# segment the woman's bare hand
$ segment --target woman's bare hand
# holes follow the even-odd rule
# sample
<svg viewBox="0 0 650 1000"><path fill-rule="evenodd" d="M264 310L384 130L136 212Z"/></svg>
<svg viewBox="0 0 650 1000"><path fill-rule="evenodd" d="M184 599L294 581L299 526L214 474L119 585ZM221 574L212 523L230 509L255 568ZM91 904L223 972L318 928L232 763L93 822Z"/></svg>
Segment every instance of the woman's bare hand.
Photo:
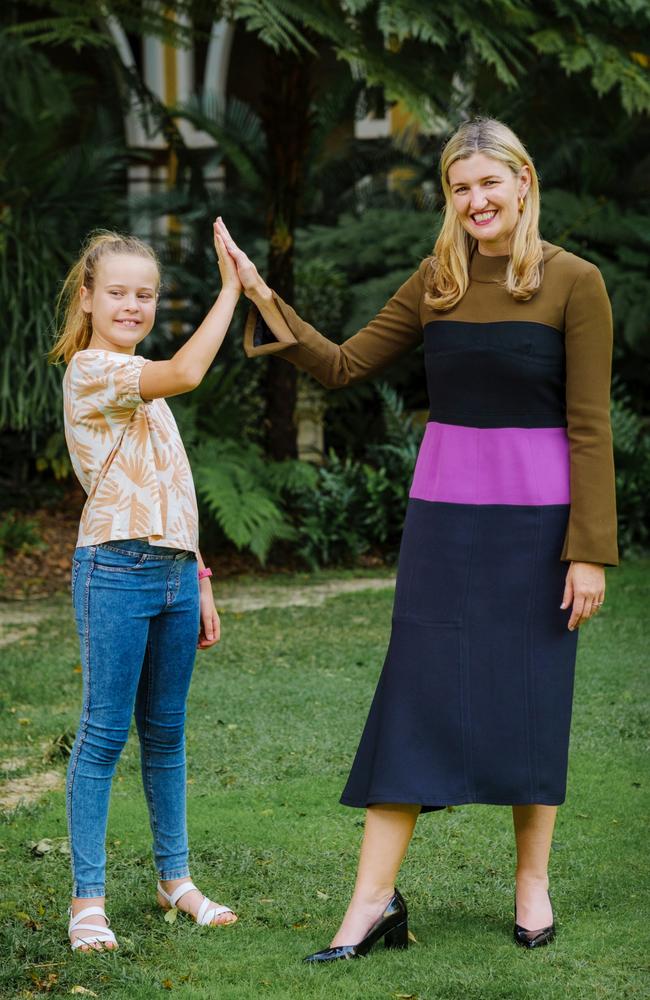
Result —
<svg viewBox="0 0 650 1000"><path fill-rule="evenodd" d="M234 241L221 217L218 217L215 227L215 231L219 235L236 267L238 277L245 294L250 298L255 296L266 297L270 294L270 290L259 274L255 265L241 248Z"/></svg>
<svg viewBox="0 0 650 1000"><path fill-rule="evenodd" d="M572 562L567 573L564 593L561 608L566 610L572 603L572 609L568 626L569 630L573 630L588 620L597 612L604 602L605 592L605 573L603 565L583 562Z"/></svg>

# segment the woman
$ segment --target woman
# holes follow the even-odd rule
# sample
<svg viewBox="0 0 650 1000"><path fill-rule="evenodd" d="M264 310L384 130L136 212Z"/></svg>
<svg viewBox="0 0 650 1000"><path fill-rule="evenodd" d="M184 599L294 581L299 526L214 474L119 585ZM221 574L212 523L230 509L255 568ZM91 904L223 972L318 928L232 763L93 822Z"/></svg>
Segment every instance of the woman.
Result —
<svg viewBox="0 0 650 1000"><path fill-rule="evenodd" d="M224 227L220 230L254 310L247 325L245 347L249 355L275 352L331 388L374 374L423 340L431 412L415 469L401 547L392 632L387 656L342 803L368 809L353 899L330 946L305 960L323 962L362 956L382 937L388 947L407 947L407 911L394 883L419 813L470 802L512 805L516 844L515 941L529 949L547 944L555 934L546 870L557 808L564 800L577 628L595 614L605 599L604 565L617 563L614 483L609 408L612 330L610 306L601 275L592 264L539 239L539 186L531 157L512 131L496 120L479 119L463 124L443 149L441 175L446 200L444 222L434 250L369 325L340 346L328 342L268 288Z"/></svg>

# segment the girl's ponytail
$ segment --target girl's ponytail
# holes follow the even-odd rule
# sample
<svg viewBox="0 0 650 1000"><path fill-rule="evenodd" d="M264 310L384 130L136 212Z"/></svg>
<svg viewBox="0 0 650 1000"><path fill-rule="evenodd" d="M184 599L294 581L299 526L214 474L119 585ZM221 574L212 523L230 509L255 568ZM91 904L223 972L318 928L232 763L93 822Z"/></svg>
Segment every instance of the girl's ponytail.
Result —
<svg viewBox="0 0 650 1000"><path fill-rule="evenodd" d="M105 255L130 254L148 259L159 269L158 260L152 248L135 237L104 230L99 230L91 233L82 250L81 256L68 272L57 300L56 309L58 336L49 354L49 359L52 363L69 362L76 352L86 349L92 335L92 315L82 310L80 292L84 286L90 290L94 287L97 265Z"/></svg>

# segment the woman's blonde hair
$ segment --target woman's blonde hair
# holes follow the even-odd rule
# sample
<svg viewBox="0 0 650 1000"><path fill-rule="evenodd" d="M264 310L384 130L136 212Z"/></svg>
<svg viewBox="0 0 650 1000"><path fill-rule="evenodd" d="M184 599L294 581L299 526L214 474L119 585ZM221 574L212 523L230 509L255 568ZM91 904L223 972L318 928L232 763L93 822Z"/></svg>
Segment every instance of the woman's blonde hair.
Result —
<svg viewBox="0 0 650 1000"><path fill-rule="evenodd" d="M134 236L121 234L106 230L97 230L90 234L83 247L80 257L67 274L57 301L56 309L57 321L57 339L48 355L52 364L64 360L67 364L77 352L87 347L92 334L92 315L84 311L81 304L80 291L82 287L93 289L99 261L110 255L133 255L152 261L158 272L158 284L160 280L160 267L155 253L151 247Z"/></svg>
<svg viewBox="0 0 650 1000"><path fill-rule="evenodd" d="M512 130L496 119L478 117L461 125L444 146L440 163L441 180L445 198L445 206L443 224L433 251L434 259L426 280L425 301L435 309L448 311L461 300L469 285L469 264L472 253L476 250L477 240L470 236L463 227L454 206L449 181L449 170L453 163L479 153L506 164L516 176L520 175L523 166L527 166L530 172L531 182L510 241L510 254L504 286L516 300L529 300L540 288L543 272L543 257L539 228L539 211L540 205L538 176L529 153Z"/></svg>

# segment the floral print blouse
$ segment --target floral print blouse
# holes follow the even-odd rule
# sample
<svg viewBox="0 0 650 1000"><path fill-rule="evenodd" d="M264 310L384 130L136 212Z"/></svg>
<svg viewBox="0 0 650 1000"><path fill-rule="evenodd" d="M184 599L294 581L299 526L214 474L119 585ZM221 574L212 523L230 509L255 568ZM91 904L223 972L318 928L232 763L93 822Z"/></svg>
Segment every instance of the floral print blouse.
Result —
<svg viewBox="0 0 650 1000"><path fill-rule="evenodd" d="M65 436L74 470L87 495L79 530L77 546L95 545L112 540L145 538L152 544L197 552L198 548L198 520L196 498L190 467L173 414L164 399L142 400L139 389L140 374L147 358L88 348L79 352L71 359L63 379Z"/></svg>

